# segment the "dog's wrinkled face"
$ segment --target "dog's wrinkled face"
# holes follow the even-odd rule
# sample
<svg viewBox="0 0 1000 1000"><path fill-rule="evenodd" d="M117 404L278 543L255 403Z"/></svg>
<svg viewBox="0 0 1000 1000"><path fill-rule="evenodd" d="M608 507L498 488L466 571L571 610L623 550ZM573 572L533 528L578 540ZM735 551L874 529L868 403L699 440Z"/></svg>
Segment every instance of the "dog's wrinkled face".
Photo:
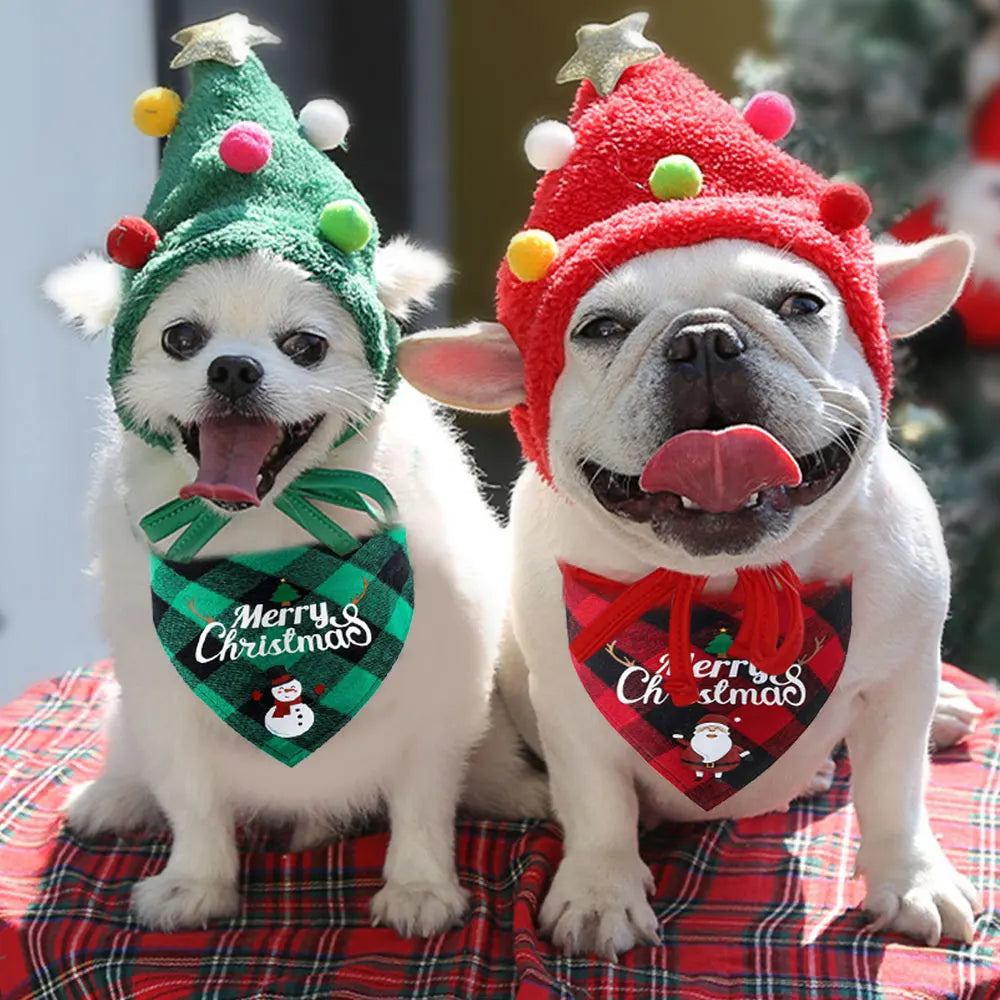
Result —
<svg viewBox="0 0 1000 1000"><path fill-rule="evenodd" d="M800 258L751 241L717 239L689 247L658 250L634 258L595 283L576 304L566 331L532 331L532 336L563 335L565 361L550 400L547 452L553 486L601 530L631 551L666 566L714 558L714 573L748 562L788 557L786 539L804 540L825 530L855 489L883 433L882 396L830 277ZM418 388L450 406L495 412L526 402L523 356L501 324L476 323L462 329L429 331L407 338L400 348L400 370ZM964 235L948 235L913 244L883 244L875 247L875 263L888 336L905 337L935 321L955 300L969 271L973 247Z"/></svg>
<svg viewBox="0 0 1000 1000"><path fill-rule="evenodd" d="M572 498L616 520L628 531L695 555L740 554L787 533L815 506L829 501L854 465L864 460L881 419L879 390L849 327L838 291L824 274L798 258L749 241L718 240L688 248L657 251L629 261L595 285L579 302L566 332L566 363L552 396L549 454L555 485ZM674 450L651 462L665 443L689 431L722 431L744 425L764 430L767 435L688 435ZM795 484L792 464L782 448L797 462L802 479Z"/></svg>
<svg viewBox="0 0 1000 1000"><path fill-rule="evenodd" d="M379 398L379 386L366 361L363 344L355 322L330 291L297 266L272 255L258 254L233 260L214 261L190 267L155 300L138 328L131 369L121 385L128 408L155 429L174 435L198 468L195 479L184 495L202 495L220 504L241 506L267 496L280 476L286 480L316 462L350 424L360 425Z"/></svg>

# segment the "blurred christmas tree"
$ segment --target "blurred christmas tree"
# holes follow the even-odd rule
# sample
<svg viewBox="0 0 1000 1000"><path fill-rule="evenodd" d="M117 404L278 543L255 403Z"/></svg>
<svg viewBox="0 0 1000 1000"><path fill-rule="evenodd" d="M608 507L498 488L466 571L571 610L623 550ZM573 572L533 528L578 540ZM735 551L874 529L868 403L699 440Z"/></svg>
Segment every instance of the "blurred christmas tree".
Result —
<svg viewBox="0 0 1000 1000"><path fill-rule="evenodd" d="M873 197L875 229L893 227L894 235L908 240L955 228L971 231L979 253L975 279L953 313L897 351L898 388L891 418L896 441L921 471L941 509L954 572L952 615L946 630L945 653L972 672L1000 677L1000 660L992 640L1000 631L1000 350L1000 100L1000 28L993 19L1000 10L1000 0L767 0L775 57L745 56L736 73L746 96L767 88L786 92L795 103L799 121L783 145L827 175L845 177L862 184Z"/></svg>
<svg viewBox="0 0 1000 1000"><path fill-rule="evenodd" d="M783 146L828 176L841 175L866 187L875 207L874 222L885 225L915 205L932 176L961 151L966 110L964 78L968 53L982 32L985 18L972 0L767 0L775 59L747 54L736 68L736 77L748 95L768 88L783 91L795 101L797 125Z"/></svg>

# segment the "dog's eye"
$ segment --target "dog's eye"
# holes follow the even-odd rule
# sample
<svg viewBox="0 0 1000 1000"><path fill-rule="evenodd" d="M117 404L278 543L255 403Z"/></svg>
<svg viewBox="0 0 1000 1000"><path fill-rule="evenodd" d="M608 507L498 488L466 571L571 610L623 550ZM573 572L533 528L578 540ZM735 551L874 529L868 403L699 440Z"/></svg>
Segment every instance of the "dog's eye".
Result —
<svg viewBox="0 0 1000 1000"><path fill-rule="evenodd" d="M588 321L575 331L573 336L578 339L593 340L606 340L625 336L628 332L626 326L620 321L614 318L605 316Z"/></svg>
<svg viewBox="0 0 1000 1000"><path fill-rule="evenodd" d="M162 347L167 354L176 359L183 360L189 359L199 352L208 339L208 333L204 328L197 324L189 322L181 322L171 326L164 330L161 340Z"/></svg>
<svg viewBox="0 0 1000 1000"><path fill-rule="evenodd" d="M811 293L801 293L787 296L778 308L778 314L784 318L792 318L813 315L821 311L825 304L823 300Z"/></svg>
<svg viewBox="0 0 1000 1000"><path fill-rule="evenodd" d="M320 335L308 332L294 332L285 336L279 343L280 350L284 353L295 363L301 366L310 367L320 363L326 355L328 346L326 339Z"/></svg>

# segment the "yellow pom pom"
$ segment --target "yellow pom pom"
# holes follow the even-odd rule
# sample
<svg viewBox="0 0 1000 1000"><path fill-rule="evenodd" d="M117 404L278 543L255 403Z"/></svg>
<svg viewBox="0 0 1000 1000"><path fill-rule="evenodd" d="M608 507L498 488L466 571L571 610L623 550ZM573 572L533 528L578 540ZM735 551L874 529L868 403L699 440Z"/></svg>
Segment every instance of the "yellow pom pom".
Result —
<svg viewBox="0 0 1000 1000"><path fill-rule="evenodd" d="M551 234L543 230L526 230L515 235L509 243L506 256L508 265L515 276L522 281L527 282L538 281L546 275L559 252L556 241Z"/></svg>
<svg viewBox="0 0 1000 1000"><path fill-rule="evenodd" d="M146 135L157 137L167 136L175 129L183 104L181 97L173 90L163 87L155 87L143 91L136 99L133 106L133 120L137 128Z"/></svg>

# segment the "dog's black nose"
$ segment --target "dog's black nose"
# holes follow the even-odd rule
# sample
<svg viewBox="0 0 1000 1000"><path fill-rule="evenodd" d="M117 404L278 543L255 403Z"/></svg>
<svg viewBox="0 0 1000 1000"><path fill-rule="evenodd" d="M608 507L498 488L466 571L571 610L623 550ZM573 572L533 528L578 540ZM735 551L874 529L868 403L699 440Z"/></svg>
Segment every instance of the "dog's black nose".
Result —
<svg viewBox="0 0 1000 1000"><path fill-rule="evenodd" d="M208 384L212 389L230 400L234 400L250 392L260 381L264 373L263 367L255 359L245 356L224 355L215 358L209 365L207 373Z"/></svg>
<svg viewBox="0 0 1000 1000"><path fill-rule="evenodd" d="M670 362L691 364L701 371L712 367L715 363L729 361L737 357L745 351L745 344L736 331L728 324L716 321L685 325L671 336L667 344L667 357Z"/></svg>

